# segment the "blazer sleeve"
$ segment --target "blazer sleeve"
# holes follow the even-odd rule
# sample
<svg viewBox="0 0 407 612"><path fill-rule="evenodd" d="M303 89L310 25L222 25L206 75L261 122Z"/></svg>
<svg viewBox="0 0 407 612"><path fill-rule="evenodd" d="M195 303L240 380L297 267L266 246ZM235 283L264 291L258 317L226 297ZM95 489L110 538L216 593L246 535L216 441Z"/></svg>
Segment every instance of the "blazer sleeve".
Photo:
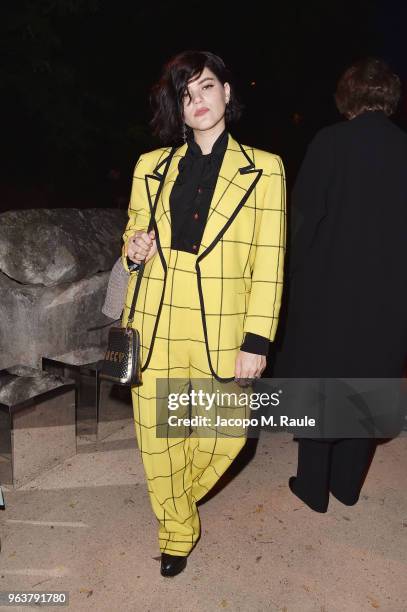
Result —
<svg viewBox="0 0 407 612"><path fill-rule="evenodd" d="M247 313L244 326L244 333L248 332L274 340L277 327L282 295L284 262L286 235L286 203L285 172L281 158L274 155L263 202L258 214L261 214L255 241L256 250L252 273L252 283Z"/></svg>
<svg viewBox="0 0 407 612"><path fill-rule="evenodd" d="M150 217L150 211L145 186L145 165L142 155L137 162L134 171L130 200L128 210L128 221L123 235L122 260L124 269L129 272L127 261L127 250L128 240L137 230L147 230Z"/></svg>

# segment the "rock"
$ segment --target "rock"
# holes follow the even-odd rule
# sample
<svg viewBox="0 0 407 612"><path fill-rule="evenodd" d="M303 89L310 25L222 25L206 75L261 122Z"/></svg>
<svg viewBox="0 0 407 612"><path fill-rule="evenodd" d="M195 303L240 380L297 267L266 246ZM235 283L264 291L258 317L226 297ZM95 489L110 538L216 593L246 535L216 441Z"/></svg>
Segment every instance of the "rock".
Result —
<svg viewBox="0 0 407 612"><path fill-rule="evenodd" d="M19 365L16 365L3 372L0 381L0 403L9 407L14 406L49 391L65 385L68 382L74 382L69 379L47 373L37 369Z"/></svg>
<svg viewBox="0 0 407 612"><path fill-rule="evenodd" d="M121 251L121 239L127 220L127 212L122 210L93 208L89 209L62 209L35 209L10 211L0 214L0 271L12 279L25 285L38 285L52 287L62 283L75 282L85 278L89 278L98 273L111 270ZM31 299L27 296L21 299Z"/></svg>
<svg viewBox="0 0 407 612"><path fill-rule="evenodd" d="M102 314L101 310L105 297L110 270L72 283L59 285L55 287L45 287L41 285L23 285L0 273L0 347L0 368L7 368L19 363L41 369L43 356L52 356L93 346L105 346L109 327L100 330L89 332L87 328L112 322Z"/></svg>

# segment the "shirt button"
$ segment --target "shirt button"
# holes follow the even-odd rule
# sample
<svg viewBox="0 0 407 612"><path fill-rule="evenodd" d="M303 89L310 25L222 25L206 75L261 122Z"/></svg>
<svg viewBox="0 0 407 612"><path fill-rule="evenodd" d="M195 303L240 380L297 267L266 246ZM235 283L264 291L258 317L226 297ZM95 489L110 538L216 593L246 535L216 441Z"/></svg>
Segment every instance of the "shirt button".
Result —
<svg viewBox="0 0 407 612"><path fill-rule="evenodd" d="M202 187L198 187L198 193L201 194L203 190Z"/></svg>
<svg viewBox="0 0 407 612"><path fill-rule="evenodd" d="M194 214L194 218L195 220L198 219L199 216L197 212Z"/></svg>
<svg viewBox="0 0 407 612"><path fill-rule="evenodd" d="M197 245L192 245L192 248L195 252L197 249Z"/></svg>

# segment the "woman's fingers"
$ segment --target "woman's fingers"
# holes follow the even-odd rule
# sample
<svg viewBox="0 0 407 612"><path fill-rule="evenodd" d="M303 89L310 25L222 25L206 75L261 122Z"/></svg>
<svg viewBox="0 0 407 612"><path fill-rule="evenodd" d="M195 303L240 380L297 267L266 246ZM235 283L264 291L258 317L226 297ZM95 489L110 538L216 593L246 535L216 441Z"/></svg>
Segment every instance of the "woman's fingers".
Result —
<svg viewBox="0 0 407 612"><path fill-rule="evenodd" d="M241 368L240 357L240 353L238 353L235 364L235 371L234 373L235 379L239 379L241 376Z"/></svg>
<svg viewBox="0 0 407 612"><path fill-rule="evenodd" d="M155 253L156 249L154 251L155 241L155 234L153 229L149 234L146 232L139 231L135 234L129 238L128 257L133 261L138 263L147 258L151 258L151 256Z"/></svg>
<svg viewBox="0 0 407 612"><path fill-rule="evenodd" d="M236 361L235 368L235 379L250 380L260 377L266 366L266 360L265 356L250 353L243 351L239 351Z"/></svg>
<svg viewBox="0 0 407 612"><path fill-rule="evenodd" d="M151 247L152 241L152 240L149 235L145 232L142 233L136 238L136 242L141 246L148 249Z"/></svg>
<svg viewBox="0 0 407 612"><path fill-rule="evenodd" d="M148 251L151 246L152 242L152 241L148 234L146 232L140 233L142 232L138 233L130 239L134 249L138 251Z"/></svg>
<svg viewBox="0 0 407 612"><path fill-rule="evenodd" d="M148 261L154 256L157 251L157 245L155 239L152 243L152 245L146 257L146 261Z"/></svg>

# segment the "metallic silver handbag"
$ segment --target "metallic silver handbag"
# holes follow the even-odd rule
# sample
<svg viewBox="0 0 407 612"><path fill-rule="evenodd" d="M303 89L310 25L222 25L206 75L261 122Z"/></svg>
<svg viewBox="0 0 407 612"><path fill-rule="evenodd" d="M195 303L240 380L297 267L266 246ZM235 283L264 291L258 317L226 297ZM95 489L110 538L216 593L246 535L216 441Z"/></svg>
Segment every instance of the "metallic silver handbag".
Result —
<svg viewBox="0 0 407 612"><path fill-rule="evenodd" d="M108 345L103 362L99 377L103 379L109 380L118 384L130 386L142 384L140 350L140 335L138 330L127 327L113 327L109 330Z"/></svg>

